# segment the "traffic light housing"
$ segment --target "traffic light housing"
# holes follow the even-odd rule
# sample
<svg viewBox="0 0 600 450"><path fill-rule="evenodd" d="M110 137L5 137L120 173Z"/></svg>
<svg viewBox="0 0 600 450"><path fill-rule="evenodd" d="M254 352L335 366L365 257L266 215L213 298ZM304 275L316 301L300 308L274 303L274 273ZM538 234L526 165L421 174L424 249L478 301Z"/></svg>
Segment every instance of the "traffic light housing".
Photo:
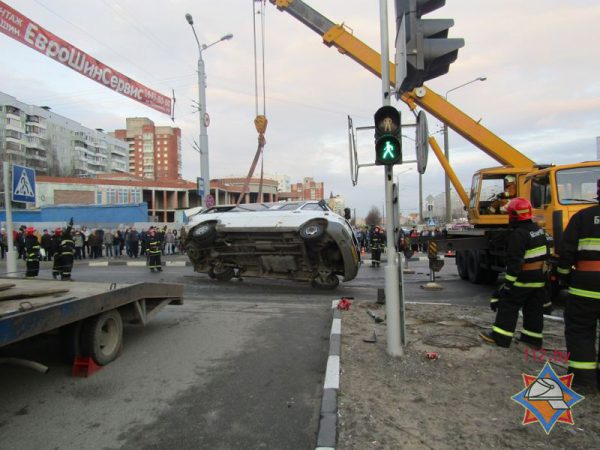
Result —
<svg viewBox="0 0 600 450"><path fill-rule="evenodd" d="M380 165L393 165L402 163L401 132L401 116L399 111L395 108L391 106L383 106L377 110L374 116L375 126L375 147L376 153L375 164Z"/></svg>
<svg viewBox="0 0 600 450"><path fill-rule="evenodd" d="M457 60L458 50L464 46L464 40L460 38L448 38L449 29L454 25L454 19L424 19L423 16L444 6L446 0L395 0L397 29L399 33L404 27L406 47L405 51L406 65L406 72L405 77L400 86L400 91L409 91L421 86L426 81L447 74L450 64Z"/></svg>

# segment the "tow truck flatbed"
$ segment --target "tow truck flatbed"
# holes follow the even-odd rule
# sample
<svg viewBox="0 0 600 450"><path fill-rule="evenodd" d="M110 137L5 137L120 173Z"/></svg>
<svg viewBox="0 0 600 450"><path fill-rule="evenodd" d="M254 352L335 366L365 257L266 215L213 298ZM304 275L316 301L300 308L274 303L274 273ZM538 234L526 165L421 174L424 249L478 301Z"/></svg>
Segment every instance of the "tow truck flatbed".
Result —
<svg viewBox="0 0 600 450"><path fill-rule="evenodd" d="M127 284L80 282L64 282L44 280L26 280L11 278L0 278L0 348L25 339L57 329L68 328L76 329L74 336L79 347L81 326L96 327L96 337L92 336L94 342L81 342L81 348L90 348L96 346L101 354L104 349L100 335L106 332L107 328L116 328L115 333L120 333L118 345L122 338L122 323L136 323L144 325L161 309L168 304L183 304L183 285L170 283L145 283ZM102 323L103 318L107 318L106 326ZM95 333L85 333L90 336Z"/></svg>

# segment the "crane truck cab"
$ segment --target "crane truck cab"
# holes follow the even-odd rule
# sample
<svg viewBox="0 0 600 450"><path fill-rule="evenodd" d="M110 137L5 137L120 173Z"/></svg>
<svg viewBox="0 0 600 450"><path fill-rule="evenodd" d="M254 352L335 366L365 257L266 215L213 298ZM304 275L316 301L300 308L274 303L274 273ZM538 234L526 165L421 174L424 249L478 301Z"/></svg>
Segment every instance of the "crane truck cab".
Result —
<svg viewBox="0 0 600 450"><path fill-rule="evenodd" d="M531 173L531 168L514 168L506 166L482 169L476 172L473 177L469 198L469 203L467 209L469 222L477 228L486 227L504 227L508 225L508 217L505 207L511 199L519 196L528 198L528 186L526 182L526 176Z"/></svg>
<svg viewBox="0 0 600 450"><path fill-rule="evenodd" d="M555 254L563 232L572 216L579 211L598 203L596 196L597 181L600 177L600 161L594 161L557 166L553 166L531 173L524 178L529 189L529 198L532 204L534 219L553 238L555 246Z"/></svg>

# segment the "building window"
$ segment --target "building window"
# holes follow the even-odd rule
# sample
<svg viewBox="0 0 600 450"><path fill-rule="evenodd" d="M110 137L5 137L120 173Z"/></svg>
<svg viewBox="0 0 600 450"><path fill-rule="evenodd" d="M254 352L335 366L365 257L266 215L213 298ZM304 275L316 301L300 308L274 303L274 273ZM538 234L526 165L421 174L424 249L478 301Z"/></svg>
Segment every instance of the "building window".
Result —
<svg viewBox="0 0 600 450"><path fill-rule="evenodd" d="M96 204L102 204L102 191L97 191L96 194Z"/></svg>
<svg viewBox="0 0 600 450"><path fill-rule="evenodd" d="M106 203L109 204L115 204L116 202L116 194L115 189L111 188L110 188L106 190L107 198Z"/></svg>
<svg viewBox="0 0 600 450"><path fill-rule="evenodd" d="M131 192L131 203L141 203L141 189L132 189Z"/></svg>
<svg viewBox="0 0 600 450"><path fill-rule="evenodd" d="M128 191L126 188L122 188L118 190L118 204L124 204L128 203Z"/></svg>

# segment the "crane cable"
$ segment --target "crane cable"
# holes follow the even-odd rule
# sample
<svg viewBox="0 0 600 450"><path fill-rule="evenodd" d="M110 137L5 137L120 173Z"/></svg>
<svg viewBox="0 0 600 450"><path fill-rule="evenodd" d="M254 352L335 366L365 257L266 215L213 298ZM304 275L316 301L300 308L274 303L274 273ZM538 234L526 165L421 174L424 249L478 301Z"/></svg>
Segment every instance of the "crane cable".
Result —
<svg viewBox="0 0 600 450"><path fill-rule="evenodd" d="M254 120L255 127L258 133L258 146L252 163L243 187L236 204L239 205L246 192L248 192L249 185L260 157L261 162L261 168L258 195L258 200L262 200L262 196L264 173L264 164L263 149L266 143L265 136L268 121L266 117L265 62L265 30L264 7L267 0L253 0L253 20L254 54L255 95L255 110L256 116ZM257 15L260 15L261 27L260 25L261 37L262 79L262 115L259 109L258 63L257 48L257 38L256 21ZM260 3L260 10L256 12L256 2Z"/></svg>

